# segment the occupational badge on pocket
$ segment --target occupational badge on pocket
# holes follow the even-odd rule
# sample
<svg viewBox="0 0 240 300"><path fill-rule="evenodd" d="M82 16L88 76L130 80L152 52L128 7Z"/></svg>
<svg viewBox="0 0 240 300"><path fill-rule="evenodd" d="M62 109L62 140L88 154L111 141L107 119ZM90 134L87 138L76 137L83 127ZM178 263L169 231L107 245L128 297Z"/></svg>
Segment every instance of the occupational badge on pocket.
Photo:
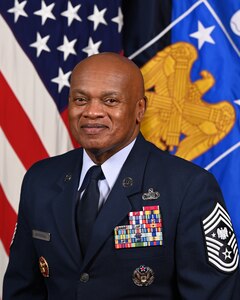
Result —
<svg viewBox="0 0 240 300"><path fill-rule="evenodd" d="M153 270L149 267L144 265L140 265L139 267L134 270L132 277L134 283L138 286L149 286L154 280L154 274Z"/></svg>
<svg viewBox="0 0 240 300"><path fill-rule="evenodd" d="M234 232L230 218L227 212L218 202L213 210L202 222L207 252L207 258L209 263L220 271L228 273L235 271L237 269L239 260L238 250L236 238Z"/></svg>
<svg viewBox="0 0 240 300"><path fill-rule="evenodd" d="M149 188L148 191L149 192L147 192L142 195L142 199L145 201L154 200L158 199L160 197L160 193L158 191L154 191L154 189L153 188Z"/></svg>

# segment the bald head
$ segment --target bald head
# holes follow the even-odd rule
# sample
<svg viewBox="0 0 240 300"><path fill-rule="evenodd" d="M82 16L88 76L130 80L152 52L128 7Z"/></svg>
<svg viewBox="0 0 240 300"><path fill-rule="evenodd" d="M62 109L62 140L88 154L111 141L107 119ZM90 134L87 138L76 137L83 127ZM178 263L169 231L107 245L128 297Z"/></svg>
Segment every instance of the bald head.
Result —
<svg viewBox="0 0 240 300"><path fill-rule="evenodd" d="M142 75L138 67L131 61L124 57L114 53L101 53L87 58L79 63L74 69L72 73L69 101L69 113L70 127L73 134L77 140L95 163L100 164L133 141L136 137L140 128L140 123L145 111L144 85Z"/></svg>
<svg viewBox="0 0 240 300"><path fill-rule="evenodd" d="M126 80L131 82L132 87L136 89L139 93L140 97L144 97L144 82L142 74L140 70L136 64L132 61L125 57L116 53L110 52L105 52L103 53L95 54L83 60L74 67L71 78L71 84L73 76L79 71L83 71L93 67L100 73L102 69L106 73L111 70L115 70L117 74L123 74Z"/></svg>

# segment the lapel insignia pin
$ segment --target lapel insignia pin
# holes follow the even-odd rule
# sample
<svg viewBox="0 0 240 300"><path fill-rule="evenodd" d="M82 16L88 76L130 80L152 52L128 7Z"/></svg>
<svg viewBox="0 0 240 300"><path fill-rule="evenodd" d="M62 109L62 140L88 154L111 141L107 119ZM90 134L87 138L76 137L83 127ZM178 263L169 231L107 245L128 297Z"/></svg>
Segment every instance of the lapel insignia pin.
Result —
<svg viewBox="0 0 240 300"><path fill-rule="evenodd" d="M45 276L45 278L49 277L49 268L48 264L46 260L42 255L39 259L39 265L40 271L44 278Z"/></svg>
<svg viewBox="0 0 240 300"><path fill-rule="evenodd" d="M149 267L144 265L140 265L139 267L134 270L132 277L134 283L138 286L149 286L154 280L154 274L153 270Z"/></svg>
<svg viewBox="0 0 240 300"><path fill-rule="evenodd" d="M128 177L124 178L122 183L123 187L128 188L126 187L131 187L133 184L133 179L131 177Z"/></svg>
<svg viewBox="0 0 240 300"><path fill-rule="evenodd" d="M218 202L213 210L202 222L204 232L206 248L207 248L207 254L208 262L213 266L219 270L227 273L232 272L237 269L238 265L239 257L236 237L235 236L230 218L226 210L225 210Z"/></svg>
<svg viewBox="0 0 240 300"><path fill-rule="evenodd" d="M72 175L70 174L66 174L64 180L66 182L70 181L72 179Z"/></svg>
<svg viewBox="0 0 240 300"><path fill-rule="evenodd" d="M159 198L160 197L160 193L156 191L155 193L153 189L154 188L149 188L148 192L143 194L142 199L145 200L155 200Z"/></svg>

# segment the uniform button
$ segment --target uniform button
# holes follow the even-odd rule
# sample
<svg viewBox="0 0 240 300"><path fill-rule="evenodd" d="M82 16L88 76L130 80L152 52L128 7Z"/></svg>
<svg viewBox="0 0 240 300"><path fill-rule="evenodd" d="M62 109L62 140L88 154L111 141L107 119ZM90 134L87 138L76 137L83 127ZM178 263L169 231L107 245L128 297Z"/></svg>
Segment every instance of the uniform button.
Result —
<svg viewBox="0 0 240 300"><path fill-rule="evenodd" d="M85 283L88 282L89 278L89 274L87 273L82 273L80 276L80 281Z"/></svg>

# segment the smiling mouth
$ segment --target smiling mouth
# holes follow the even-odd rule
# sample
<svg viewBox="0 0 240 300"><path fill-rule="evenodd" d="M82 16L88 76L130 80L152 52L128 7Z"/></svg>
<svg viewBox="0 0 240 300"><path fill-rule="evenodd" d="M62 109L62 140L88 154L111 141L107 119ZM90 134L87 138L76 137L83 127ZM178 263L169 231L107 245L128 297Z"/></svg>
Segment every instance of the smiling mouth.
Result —
<svg viewBox="0 0 240 300"><path fill-rule="evenodd" d="M91 134L96 134L100 132L101 130L109 128L105 125L101 124L84 124L86 125L82 125L81 127L86 133Z"/></svg>

